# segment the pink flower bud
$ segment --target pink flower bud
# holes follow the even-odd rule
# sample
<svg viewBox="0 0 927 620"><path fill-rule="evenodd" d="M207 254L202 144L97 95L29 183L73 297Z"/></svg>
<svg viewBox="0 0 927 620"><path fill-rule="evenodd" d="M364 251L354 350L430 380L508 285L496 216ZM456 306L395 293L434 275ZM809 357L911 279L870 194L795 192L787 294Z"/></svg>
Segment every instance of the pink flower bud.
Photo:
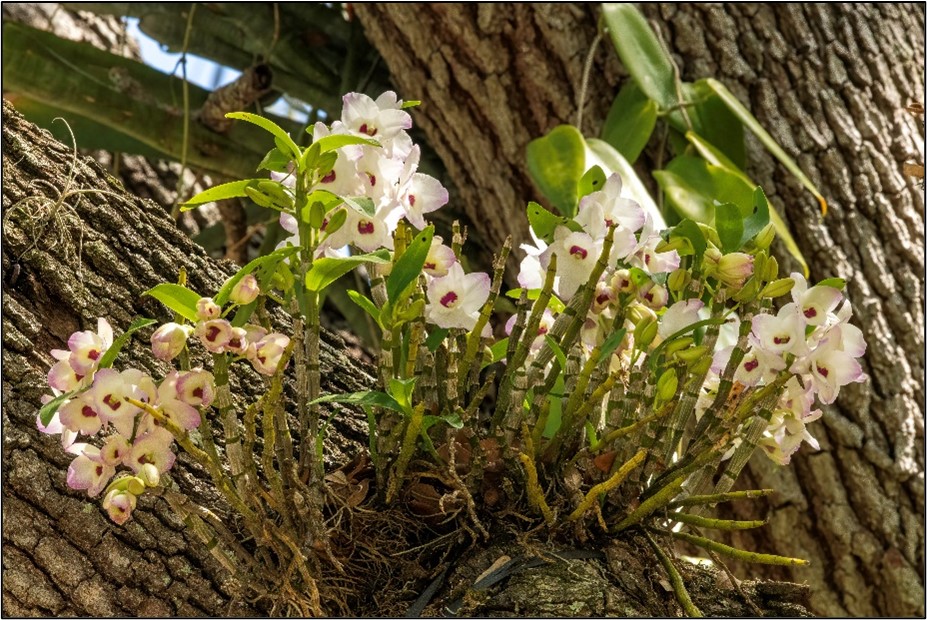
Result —
<svg viewBox="0 0 927 620"><path fill-rule="evenodd" d="M221 315L221 308L210 298L202 298L196 303L197 315L200 320L207 321L218 319Z"/></svg>
<svg viewBox="0 0 927 620"><path fill-rule="evenodd" d="M128 521L136 505L136 496L126 490L114 489L107 494L102 503L103 507L112 521L120 525Z"/></svg>
<svg viewBox="0 0 927 620"><path fill-rule="evenodd" d="M723 283L734 288L741 288L745 282L753 273L753 257L747 254L738 252L722 255L717 264L717 276Z"/></svg>
<svg viewBox="0 0 927 620"><path fill-rule="evenodd" d="M192 326L179 324L171 322L163 325L154 332L151 337L152 350L155 357L164 361L169 361L175 358L184 349L187 339L194 331Z"/></svg>
<svg viewBox="0 0 927 620"><path fill-rule="evenodd" d="M254 301L260 293L260 289L256 277L251 274L247 274L236 283L231 292L229 298L231 302L241 305L245 305Z"/></svg>
<svg viewBox="0 0 927 620"><path fill-rule="evenodd" d="M266 375L273 375L276 371L283 353L289 342L289 338L281 334L275 333L271 333L266 336L259 342L256 345L254 356L250 360L255 369L259 372Z"/></svg>

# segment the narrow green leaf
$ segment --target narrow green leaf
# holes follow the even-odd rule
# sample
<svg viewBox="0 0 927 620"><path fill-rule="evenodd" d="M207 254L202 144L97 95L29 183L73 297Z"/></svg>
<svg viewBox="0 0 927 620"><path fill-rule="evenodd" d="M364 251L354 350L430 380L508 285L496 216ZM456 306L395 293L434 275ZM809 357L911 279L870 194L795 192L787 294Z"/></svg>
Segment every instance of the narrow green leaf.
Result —
<svg viewBox="0 0 927 620"><path fill-rule="evenodd" d="M167 308L189 320L194 323L199 320L197 315L196 304L203 297L195 292L181 285L170 283L162 283L145 292L144 294L153 297L162 303Z"/></svg>
<svg viewBox="0 0 927 620"><path fill-rule="evenodd" d="M430 352L434 353L440 346L449 332L449 330L445 328L434 328L429 334L425 342L426 346Z"/></svg>
<svg viewBox="0 0 927 620"><path fill-rule="evenodd" d="M53 417L64 401L74 396L74 392L69 392L56 397L41 407L39 411L39 417L43 426L47 426L51 421Z"/></svg>
<svg viewBox="0 0 927 620"><path fill-rule="evenodd" d="M359 292L355 290L348 289L346 292L351 301L367 312L379 325L379 317L380 311L371 300Z"/></svg>
<svg viewBox="0 0 927 620"><path fill-rule="evenodd" d="M218 185L199 193L184 203L181 208L182 211L189 211L203 204L231 198L242 197L247 197L246 188L252 187L256 187L258 182L267 179L247 179Z"/></svg>
<svg viewBox="0 0 927 620"><path fill-rule="evenodd" d="M707 139L692 131L685 132L686 139L694 146L699 154L710 164L724 168L739 175L747 182L753 184L739 166L732 161L722 152L709 141Z"/></svg>
<svg viewBox="0 0 927 620"><path fill-rule="evenodd" d="M838 289L839 290L843 290L846 285L846 280L842 278L837 277L833 277L822 280L816 284L819 286L826 286Z"/></svg>
<svg viewBox="0 0 927 620"><path fill-rule="evenodd" d="M625 337L626 329L622 328L610 334L602 344L600 348L600 355L599 359L606 363L611 355L617 348Z"/></svg>
<svg viewBox="0 0 927 620"><path fill-rule="evenodd" d="M576 212L578 184L585 170L585 149L582 135L575 127L568 125L560 125L544 136L531 141L526 148L527 164L530 176L539 189L564 216L572 218Z"/></svg>
<svg viewBox="0 0 927 620"><path fill-rule="evenodd" d="M795 161L791 158L785 152L745 106L722 84L716 80L710 78L705 81L709 86L750 131L754 133L772 155L778 159L818 200L822 211L822 215L826 215L827 209L827 202L817 188L798 166Z"/></svg>
<svg viewBox="0 0 927 620"><path fill-rule="evenodd" d="M743 219L740 209L735 205L731 203L723 203L715 206L715 228L721 242L721 248L723 253L730 253L739 250L741 246L741 242L744 232L744 226Z"/></svg>
<svg viewBox="0 0 927 620"><path fill-rule="evenodd" d="M604 3L603 8L603 15L614 46L623 64L645 95L653 100L665 111L678 104L675 82L675 75L671 61L657 37L644 17L634 5L629 3Z"/></svg>
<svg viewBox="0 0 927 620"><path fill-rule="evenodd" d="M742 244L752 239L770 223L770 211L768 202L762 189L758 186L754 189L753 212L743 220L743 236L741 240Z"/></svg>
<svg viewBox="0 0 927 620"><path fill-rule="evenodd" d="M391 396L383 392L375 391L362 391L353 393L339 394L334 394L320 397L307 404L311 405L320 403L331 402L363 406L377 406L399 412L403 412L401 405Z"/></svg>
<svg viewBox="0 0 927 620"><path fill-rule="evenodd" d="M702 136L737 167L742 168L746 165L746 151L743 125L722 99L711 89L705 80L700 80L694 83L682 83L683 98L692 104L685 109L695 132ZM677 129L684 132L690 129L685 123L680 114L671 119L676 121Z"/></svg>
<svg viewBox="0 0 927 620"><path fill-rule="evenodd" d="M600 166L594 165L585 172L579 182L578 187L578 198L581 199L585 196L603 188L606 181L606 175Z"/></svg>
<svg viewBox="0 0 927 620"><path fill-rule="evenodd" d="M428 226L414 237L405 251L396 262L387 278L386 285L388 298L392 304L398 303L406 289L417 280L421 273L430 250L434 233L434 226Z"/></svg>
<svg viewBox="0 0 927 620"><path fill-rule="evenodd" d="M283 130L279 125L268 119L258 115L245 112L232 112L225 115L228 118L245 121L258 126L272 134L276 140L279 140L278 148L282 147L280 150L290 155L293 160L298 160L302 151L285 130Z"/></svg>
<svg viewBox="0 0 927 620"><path fill-rule="evenodd" d="M657 104L644 94L635 81L629 79L622 87L614 101L606 118L602 131L602 139L613 147L627 160L632 163L637 159L649 140L655 127L657 116Z"/></svg>
<svg viewBox="0 0 927 620"><path fill-rule="evenodd" d="M129 340L134 332L158 322L156 320L147 318L140 318L133 322L120 336L115 339L111 345L99 360L99 368L110 368L121 350Z"/></svg>
<svg viewBox="0 0 927 620"><path fill-rule="evenodd" d="M555 339L549 335L545 334L545 340L553 352L560 366L561 370L565 370L566 366L566 355L565 353Z"/></svg>
<svg viewBox="0 0 927 620"><path fill-rule="evenodd" d="M256 258L251 261L225 282L214 297L214 302L223 307L228 300L232 290L239 281L245 276L253 272L257 269L264 267L274 270L276 269L276 264L285 259L296 254L300 248L292 247L286 247L275 251L269 254Z"/></svg>
<svg viewBox="0 0 927 620"><path fill-rule="evenodd" d="M543 437L548 439L552 438L560 428L562 423L562 412L565 388L564 373L560 372L556 378L552 391L548 396L550 404L543 434Z"/></svg>
<svg viewBox="0 0 927 620"><path fill-rule="evenodd" d="M345 134L334 134L319 139L314 142L313 146L318 145L320 155L346 146L363 144L373 146L380 146L379 141L369 138L364 138L357 136Z"/></svg>
<svg viewBox="0 0 927 620"><path fill-rule="evenodd" d="M384 264L389 262L389 250L382 249L372 253L339 258L325 257L314 260L305 278L305 285L308 290L317 292L321 291L333 282L359 265L366 263Z"/></svg>

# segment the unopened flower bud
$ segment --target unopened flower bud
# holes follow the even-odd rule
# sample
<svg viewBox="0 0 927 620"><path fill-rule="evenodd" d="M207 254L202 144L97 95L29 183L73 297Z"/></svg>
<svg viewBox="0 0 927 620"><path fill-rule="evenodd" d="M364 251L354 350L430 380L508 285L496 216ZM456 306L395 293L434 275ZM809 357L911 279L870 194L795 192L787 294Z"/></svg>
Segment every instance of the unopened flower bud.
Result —
<svg viewBox="0 0 927 620"><path fill-rule="evenodd" d="M651 344L656 336L658 329L658 323L654 318L648 317L638 323L634 331L634 338L636 346L643 350Z"/></svg>
<svg viewBox="0 0 927 620"><path fill-rule="evenodd" d="M791 278L783 278L769 282L763 290L761 294L762 297L773 298L782 296L790 292L795 285L795 281Z"/></svg>
<svg viewBox="0 0 927 620"><path fill-rule="evenodd" d="M671 356L675 353L688 347L694 343L694 338L690 336L684 336L675 339L665 345L664 350L666 356Z"/></svg>
<svg viewBox="0 0 927 620"><path fill-rule="evenodd" d="M693 362L688 365L689 371L693 376L698 376L706 374L711 368L713 361L713 357L710 355L705 355L704 357Z"/></svg>
<svg viewBox="0 0 927 620"><path fill-rule="evenodd" d="M130 493L137 496L143 494L146 486L144 479L137 476L128 476L125 489Z"/></svg>
<svg viewBox="0 0 927 620"><path fill-rule="evenodd" d="M770 247L776 236L774 228L772 223L770 223L759 232L754 239L754 243L758 249L764 250Z"/></svg>
<svg viewBox="0 0 927 620"><path fill-rule="evenodd" d="M732 297L735 301L742 302L748 302L754 300L759 295L761 282L758 277L751 277L746 282L741 289L736 292Z"/></svg>
<svg viewBox="0 0 927 620"><path fill-rule="evenodd" d="M152 334L151 339L152 350L155 357L164 361L169 361L175 358L184 349L187 339L194 331L193 327L189 325L181 325L177 323L172 322L164 324L160 327Z"/></svg>
<svg viewBox="0 0 927 620"><path fill-rule="evenodd" d="M670 273L667 279L667 286L669 290L677 293L684 290L691 280L691 275L688 270L679 268Z"/></svg>
<svg viewBox="0 0 927 620"><path fill-rule="evenodd" d="M241 305L246 305L254 301L260 293L260 289L256 277L252 274L247 274L235 284L230 293L229 298L231 302Z"/></svg>
<svg viewBox="0 0 927 620"><path fill-rule="evenodd" d="M160 473L155 465L151 463L146 463L141 466L135 478L140 480L148 487L157 487L160 481ZM135 494L139 495L141 492Z"/></svg>
<svg viewBox="0 0 927 620"><path fill-rule="evenodd" d="M221 316L221 308L210 298L202 298L197 301L196 307L198 319L206 321L217 319Z"/></svg>
<svg viewBox="0 0 927 620"><path fill-rule="evenodd" d="M657 382L656 391L657 389L657 397L663 401L669 401L675 395L678 385L678 380L675 369L670 368L662 373Z"/></svg>
<svg viewBox="0 0 927 620"><path fill-rule="evenodd" d="M763 279L770 282L774 280L778 277L779 267L778 262L776 258L771 256L767 261L764 268L764 272Z"/></svg>
<svg viewBox="0 0 927 620"><path fill-rule="evenodd" d="M710 362L711 356L707 354L709 353L708 347L704 345L701 345L676 352L675 357L686 363L695 362L704 356L708 356Z"/></svg>
<svg viewBox="0 0 927 620"><path fill-rule="evenodd" d="M747 254L739 252L733 252L722 256L717 263L717 276L720 281L733 288L738 288L742 287L747 278L753 274L753 257Z"/></svg>
<svg viewBox="0 0 927 620"><path fill-rule="evenodd" d="M644 304L654 310L658 310L666 306L669 299L669 295L667 289L659 284L650 283L644 285L640 290L639 295Z"/></svg>
<svg viewBox="0 0 927 620"><path fill-rule="evenodd" d="M105 497L102 503L103 507L112 521L120 525L124 524L130 517L136 505L136 496L126 490L116 489L112 489Z"/></svg>
<svg viewBox="0 0 927 620"><path fill-rule="evenodd" d="M634 302L628 309L628 316L632 323L638 325L641 321L650 319L651 320L656 320L657 316L653 310L638 302Z"/></svg>

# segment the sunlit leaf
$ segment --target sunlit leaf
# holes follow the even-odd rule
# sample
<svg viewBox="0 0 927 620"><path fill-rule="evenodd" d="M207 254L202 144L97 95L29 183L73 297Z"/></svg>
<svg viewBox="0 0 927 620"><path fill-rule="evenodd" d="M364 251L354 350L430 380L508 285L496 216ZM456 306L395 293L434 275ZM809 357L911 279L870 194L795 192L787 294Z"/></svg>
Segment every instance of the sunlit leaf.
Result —
<svg viewBox="0 0 927 620"><path fill-rule="evenodd" d="M385 264L389 262L389 250L382 249L372 253L343 257L324 257L314 260L310 269L306 274L305 285L308 290L317 292L321 291L333 282L359 265L367 263Z"/></svg>
<svg viewBox="0 0 927 620"><path fill-rule="evenodd" d="M144 294L152 297L161 302L164 306L188 320L194 322L199 320L196 307L197 303L202 296L195 292L181 285L170 283L162 283L145 292Z"/></svg>
<svg viewBox="0 0 927 620"><path fill-rule="evenodd" d="M657 118L657 104L644 94L635 81L629 80L622 86L609 111L602 129L602 140L614 147L627 161L634 163L651 137Z"/></svg>
<svg viewBox="0 0 927 620"><path fill-rule="evenodd" d="M245 112L232 112L225 115L228 118L245 121L258 126L272 134L279 149L286 154L290 155L292 159L297 161L302 151L285 130L269 119L262 116Z"/></svg>
<svg viewBox="0 0 927 620"><path fill-rule="evenodd" d="M576 212L578 184L585 170L585 151L583 137L575 127L568 125L560 125L544 136L531 141L526 147L527 164L530 176L539 189L564 216L571 218Z"/></svg>
<svg viewBox="0 0 927 620"><path fill-rule="evenodd" d="M244 180L231 182L217 185L197 194L185 202L180 209L183 211L189 211L203 204L233 198L248 196L246 188L256 188L258 183L266 179L246 179Z"/></svg>
<svg viewBox="0 0 927 620"><path fill-rule="evenodd" d="M387 278L386 284L388 300L394 304L399 301L406 289L415 281L421 273L430 250L434 233L434 226L428 226L414 237L405 251L396 262Z"/></svg>
<svg viewBox="0 0 927 620"><path fill-rule="evenodd" d="M744 232L744 219L739 208L735 205L731 203L723 203L715 206L715 228L721 242L721 250L725 253L730 253L739 250L741 246L741 242Z"/></svg>

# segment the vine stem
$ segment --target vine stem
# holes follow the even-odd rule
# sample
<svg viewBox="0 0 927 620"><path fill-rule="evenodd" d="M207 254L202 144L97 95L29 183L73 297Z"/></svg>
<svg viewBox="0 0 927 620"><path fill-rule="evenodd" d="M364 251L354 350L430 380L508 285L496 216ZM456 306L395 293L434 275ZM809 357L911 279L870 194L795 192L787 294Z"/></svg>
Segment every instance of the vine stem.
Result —
<svg viewBox="0 0 927 620"><path fill-rule="evenodd" d="M180 214L181 197L184 190L184 173L186 169L189 144L190 111L189 90L186 67L188 50L194 15L196 10L195 1L190 7L184 34L181 57L179 61L182 77L182 95L184 112L180 168L176 189L176 198L171 213L172 219L177 220Z"/></svg>

